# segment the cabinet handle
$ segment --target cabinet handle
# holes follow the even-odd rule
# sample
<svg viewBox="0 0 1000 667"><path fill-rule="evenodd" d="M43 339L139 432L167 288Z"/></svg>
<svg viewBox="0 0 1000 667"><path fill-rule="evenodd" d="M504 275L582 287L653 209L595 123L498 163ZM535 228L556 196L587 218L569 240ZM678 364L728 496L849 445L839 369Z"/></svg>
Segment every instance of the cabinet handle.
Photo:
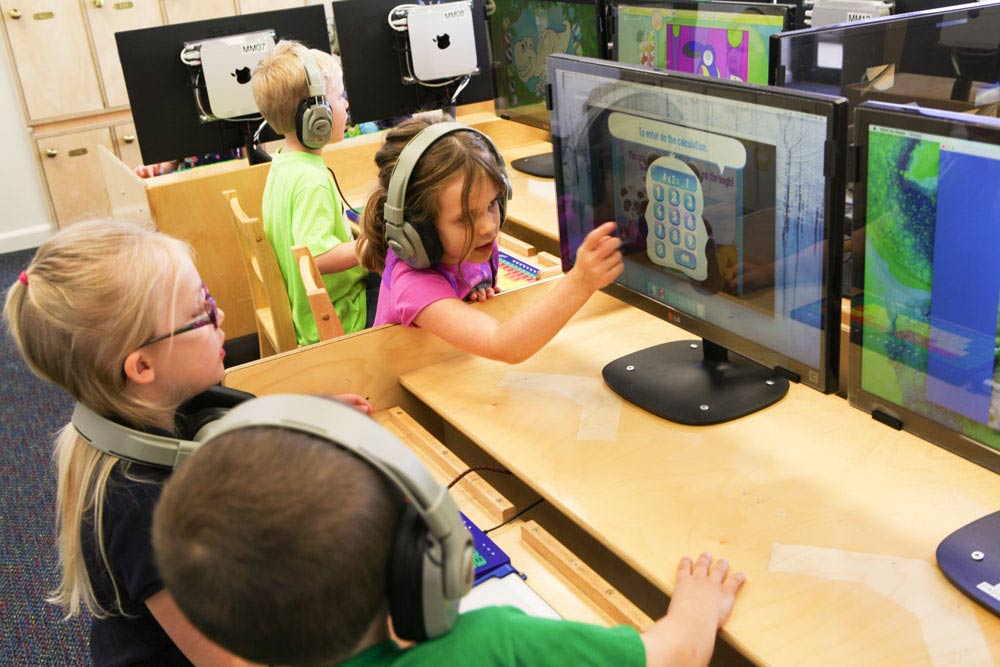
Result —
<svg viewBox="0 0 1000 667"><path fill-rule="evenodd" d="M127 134L122 137L124 143L129 144L133 143L136 139L135 135L129 134Z"/></svg>
<svg viewBox="0 0 1000 667"><path fill-rule="evenodd" d="M93 5L94 7L99 9L103 7L104 5L104 1L102 0L93 0Z"/></svg>
<svg viewBox="0 0 1000 667"><path fill-rule="evenodd" d="M9 15L12 19L16 20L21 18L22 14L21 10L14 8L16 9L13 9L9 10Z"/></svg>
<svg viewBox="0 0 1000 667"><path fill-rule="evenodd" d="M57 156L58 154L58 150L53 148L49 148L47 149L46 150L46 154L49 158L53 158Z"/></svg>

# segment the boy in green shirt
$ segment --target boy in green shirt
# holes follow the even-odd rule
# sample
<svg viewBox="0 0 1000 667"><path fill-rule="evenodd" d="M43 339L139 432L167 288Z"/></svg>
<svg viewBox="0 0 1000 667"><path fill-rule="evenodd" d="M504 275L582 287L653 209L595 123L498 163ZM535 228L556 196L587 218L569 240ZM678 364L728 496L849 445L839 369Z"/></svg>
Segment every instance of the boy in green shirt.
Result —
<svg viewBox="0 0 1000 667"><path fill-rule="evenodd" d="M456 616L454 604L472 582L471 540L446 489L437 484L405 445L366 416L318 397L270 396L240 405L215 426L215 435L169 477L154 516L153 539L159 573L184 615L210 639L250 662L291 667L416 667L426 665L622 667L706 667L711 656L716 633L728 618L744 576L706 554L681 560L668 614L642 633L626 625L613 628L528 616L512 607L489 607ZM405 649L392 639L389 629L390 614L396 634L419 642Z"/></svg>
<svg viewBox="0 0 1000 667"><path fill-rule="evenodd" d="M314 257L329 295L346 333L361 330L373 322L375 299L369 305L366 290L367 271L360 266L355 251L355 242L333 180L321 156L323 144L343 140L348 105L344 95L341 67L336 57L291 41L281 41L262 59L251 80L255 100L261 113L275 132L285 135L285 147L273 157L263 195L262 214L265 231L274 250L288 292L297 341L301 346L317 342L319 337L292 251L295 245L306 245Z"/></svg>

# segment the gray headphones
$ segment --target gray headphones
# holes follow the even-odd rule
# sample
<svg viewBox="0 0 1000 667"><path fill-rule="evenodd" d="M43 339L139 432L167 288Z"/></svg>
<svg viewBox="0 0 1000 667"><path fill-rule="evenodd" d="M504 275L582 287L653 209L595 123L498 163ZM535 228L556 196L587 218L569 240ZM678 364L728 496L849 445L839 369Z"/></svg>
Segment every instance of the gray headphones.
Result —
<svg viewBox="0 0 1000 667"><path fill-rule="evenodd" d="M434 481L427 470L403 443L371 419L340 402L318 396L298 395L273 395L244 401L202 427L192 442L146 434L115 423L77 402L71 422L82 438L97 449L133 461L174 468L206 442L225 433L248 427L281 427L313 435L358 456L388 478L408 499L398 524L387 569L387 588L394 629L403 638L421 641L446 634L456 622L458 600L471 589L473 578L473 542L447 489Z"/></svg>
<svg viewBox="0 0 1000 667"><path fill-rule="evenodd" d="M477 129L455 122L442 122L433 124L422 130L410 140L401 152L390 178L384 210L385 229L384 234L387 245L399 258L414 268L425 269L441 260L443 249L437 232L432 221L415 221L405 219L405 196L410 178L425 151L439 139L454 132L471 132L481 136L501 167L505 192L501 197L500 210L501 226L505 220L506 202L512 197L512 190L506 171L502 155L488 136Z"/></svg>
<svg viewBox="0 0 1000 667"><path fill-rule="evenodd" d="M319 149L329 142L333 127L332 111L326 100L326 87L320 70L312 53L307 49L302 49L297 52L304 66L308 90L307 96L298 106L295 118L296 136L303 145L311 149Z"/></svg>

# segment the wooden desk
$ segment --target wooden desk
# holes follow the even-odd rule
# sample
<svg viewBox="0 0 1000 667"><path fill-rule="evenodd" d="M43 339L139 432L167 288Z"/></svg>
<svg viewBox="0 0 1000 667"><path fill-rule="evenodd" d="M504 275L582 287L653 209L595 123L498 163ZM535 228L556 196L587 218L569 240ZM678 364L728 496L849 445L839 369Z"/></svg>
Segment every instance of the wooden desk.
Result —
<svg viewBox="0 0 1000 667"><path fill-rule="evenodd" d="M725 633L728 640L754 661L770 665L988 665L1000 661L1000 621L953 589L935 567L934 552L939 541L954 529L1000 507L1000 482L996 475L913 436L884 427L840 398L793 385L786 399L761 412L728 424L698 428L670 424L619 400L601 381L601 367L613 358L642 347L686 337L679 329L625 305L611 305L603 313L573 321L545 348L524 364L509 366L466 355L402 375L400 383L442 417L668 594L672 590L675 564L682 555L706 551L728 559L749 577Z"/></svg>
<svg viewBox="0 0 1000 667"><path fill-rule="evenodd" d="M998 476L915 437L880 425L839 397L793 385L787 397L767 410L727 424L698 428L670 424L619 400L600 380L605 362L638 348L687 337L680 329L598 293L552 342L528 361L513 367L460 353L420 330L386 326L232 369L225 384L257 393L330 391L365 393L379 410L400 403L422 423L448 422L442 430L467 437L665 593L672 591L675 564L681 556L707 550L730 561L750 577L724 633L727 641L757 663L772 665L975 665L1000 663L1000 621L953 589L935 567L934 552L939 541L956 528L1000 507ZM500 319L531 304L555 285L553 280L509 293L482 305Z"/></svg>

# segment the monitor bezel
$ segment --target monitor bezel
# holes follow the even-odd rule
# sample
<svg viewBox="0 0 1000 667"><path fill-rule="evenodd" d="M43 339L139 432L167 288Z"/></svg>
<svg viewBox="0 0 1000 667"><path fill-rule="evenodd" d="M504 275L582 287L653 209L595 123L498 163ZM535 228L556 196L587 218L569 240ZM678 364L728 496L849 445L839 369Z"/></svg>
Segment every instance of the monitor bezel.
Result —
<svg viewBox="0 0 1000 667"><path fill-rule="evenodd" d="M666 9L675 9L699 11L708 11L712 9L729 13L741 13L751 8L755 9L774 8L763 13L770 16L783 15L783 28L781 32L770 36L771 44L768 45L768 81L772 82L772 46L774 38L779 34L784 34L793 27L793 23L799 21L798 14L802 7L790 3L746 2L737 2L726 0L611 0L609 10L610 16L607 28L609 47L609 60L619 62L619 47L617 37L618 19L620 7L648 7Z"/></svg>
<svg viewBox="0 0 1000 667"><path fill-rule="evenodd" d="M751 101L767 106L824 116L828 119L825 156L823 282L821 289L826 305L820 330L820 354L818 366L814 367L756 342L733 331L729 331L661 302L614 283L603 289L610 295L679 326L693 334L720 344L737 354L768 367L780 369L793 379L827 394L838 389L841 312L840 280L846 176L847 99L750 84L723 81L682 73L651 69L581 57L549 56L549 80L554 81L559 70L624 82L676 89L683 92L714 96L733 101ZM555 174L557 194L565 191L562 168L563 139L558 123L558 114L553 113L551 134L556 167ZM557 205L559 219L560 251L564 273L574 266L565 240L567 220L563 209ZM553 86L553 100L557 94Z"/></svg>
<svg viewBox="0 0 1000 667"><path fill-rule="evenodd" d="M863 318L854 316L864 304L864 274L865 238L863 234L854 234L853 251L850 339L848 354L850 372L848 380L848 399L851 405L873 416L885 415L893 425L995 472L1000 473L1000 451L949 428L902 405L896 404L862 389L861 364L864 330ZM1000 120L965 114L871 101L867 101L856 107L853 140L858 152L857 161L858 172L854 184L854 217L856 229L863 229L867 219L868 129L872 124L946 137L975 141L983 141L1000 146Z"/></svg>
<svg viewBox="0 0 1000 667"><path fill-rule="evenodd" d="M387 22L388 12L401 3L390 0L341 0L331 3L343 67L345 89L350 100L349 112L352 122L359 123L392 119L424 111L447 108L448 99L457 88L458 82L441 89L402 83L400 75L404 54L396 45L396 40L405 38L393 36ZM492 100L494 96L489 44L483 0L467 0L472 3L474 33L479 73L472 76L454 104L461 105ZM393 44L392 50L379 49L379 44L389 44L391 39ZM433 4L459 2L464 0L441 0ZM377 16L377 23L365 20L373 15Z"/></svg>
<svg viewBox="0 0 1000 667"><path fill-rule="evenodd" d="M510 107L501 108L500 104L501 100L505 100L509 97L501 94L500 87L497 83L496 68L505 65L496 58L496 50L502 47L493 38L493 15L487 18L489 24L488 31L490 35L490 62L494 85L494 107L496 115L502 119L520 123L546 131L550 129L550 120L543 120L528 113L509 113ZM596 9L598 41L600 52L599 57L603 58L607 57L608 50L609 36L606 29L605 0L543 0L549 4L561 4L592 5Z"/></svg>
<svg viewBox="0 0 1000 667"><path fill-rule="evenodd" d="M246 132L235 122L221 120L203 124L199 123L187 72L179 58L185 42L192 42L271 29L275 30L275 40L294 39L312 47L330 53L330 43L324 9L320 4L299 7L116 32L115 37L143 163L150 164L206 154L244 146L247 142ZM268 128L260 135L263 142L282 138ZM288 26L309 29L304 33L289 33ZM164 95L165 80L169 82L170 94ZM164 126L169 123L178 129L169 132ZM184 95L178 93L181 87L186 91ZM251 121L256 128L259 121Z"/></svg>
<svg viewBox="0 0 1000 667"><path fill-rule="evenodd" d="M782 45L805 36L832 33L849 29L852 34L863 35L868 32L883 31L894 25L909 22L931 22L942 18L946 15L958 16L959 14L980 11L986 6L996 5L1000 3L990 2L974 2L972 3L956 5L941 9L930 9L902 14L892 14L862 21L833 24L783 32L771 36L769 52L769 84L776 86L785 86L785 73L782 63ZM842 88L840 83L830 83L825 85L835 86L839 89ZM838 90L835 94L839 95L842 91ZM950 18L942 22L956 19Z"/></svg>

